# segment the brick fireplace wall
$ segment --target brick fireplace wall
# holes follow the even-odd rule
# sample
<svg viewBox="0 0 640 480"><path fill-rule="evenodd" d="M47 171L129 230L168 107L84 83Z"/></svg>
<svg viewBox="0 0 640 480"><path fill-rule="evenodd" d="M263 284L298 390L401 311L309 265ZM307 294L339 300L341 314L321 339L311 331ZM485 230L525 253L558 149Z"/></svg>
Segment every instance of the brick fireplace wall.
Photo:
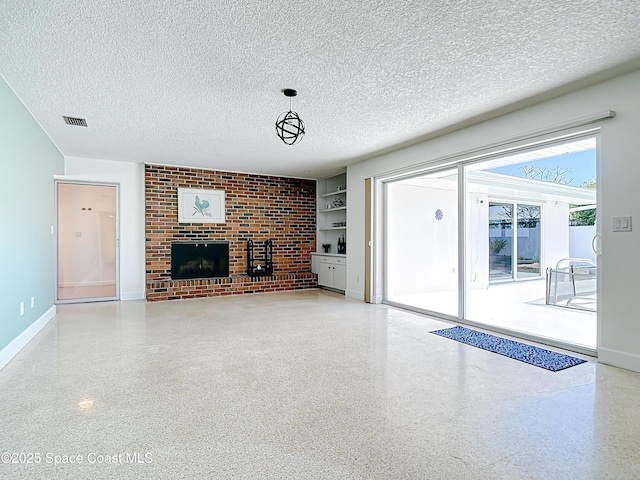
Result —
<svg viewBox="0 0 640 480"><path fill-rule="evenodd" d="M311 288L317 287L317 277L311 271L311 253L316 251L316 187L314 181L289 178L154 165L145 165L146 233L146 296L148 301ZM171 241L211 241L229 240L229 277L198 280L171 280ZM222 224L178 224L178 187L225 190L226 222ZM273 255L274 271L272 276L251 278L246 275L246 243L249 238L259 243L270 238L273 242Z"/></svg>

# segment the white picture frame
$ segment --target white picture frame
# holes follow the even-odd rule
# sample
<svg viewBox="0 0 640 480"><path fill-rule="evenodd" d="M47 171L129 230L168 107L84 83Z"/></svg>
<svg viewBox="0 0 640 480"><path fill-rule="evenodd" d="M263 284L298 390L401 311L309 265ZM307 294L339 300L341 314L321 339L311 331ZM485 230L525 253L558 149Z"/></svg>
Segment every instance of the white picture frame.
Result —
<svg viewBox="0 0 640 480"><path fill-rule="evenodd" d="M178 188L178 223L225 223L225 192L222 190L204 189Z"/></svg>

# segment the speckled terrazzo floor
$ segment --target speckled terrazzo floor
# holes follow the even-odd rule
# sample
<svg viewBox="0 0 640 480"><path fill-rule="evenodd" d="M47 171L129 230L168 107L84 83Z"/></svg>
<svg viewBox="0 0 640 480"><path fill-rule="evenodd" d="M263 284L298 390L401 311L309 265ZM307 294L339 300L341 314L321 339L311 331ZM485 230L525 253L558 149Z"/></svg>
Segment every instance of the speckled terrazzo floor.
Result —
<svg viewBox="0 0 640 480"><path fill-rule="evenodd" d="M368 305L323 291L310 291L155 303L131 302L58 306L58 315L0 374L0 452L40 454L40 463L0 465L0 479L507 479L640 479L640 374L589 362L555 373L428 333L452 325L382 305ZM52 464L70 459L77 455L81 464Z"/></svg>

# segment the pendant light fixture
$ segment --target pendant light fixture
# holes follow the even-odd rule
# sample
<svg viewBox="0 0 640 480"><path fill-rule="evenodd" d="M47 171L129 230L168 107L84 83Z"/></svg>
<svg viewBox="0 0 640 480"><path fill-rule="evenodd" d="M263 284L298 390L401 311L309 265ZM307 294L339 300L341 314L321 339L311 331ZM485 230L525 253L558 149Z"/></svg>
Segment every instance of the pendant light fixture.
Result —
<svg viewBox="0 0 640 480"><path fill-rule="evenodd" d="M304 123L297 113L291 110L291 97L297 96L297 91L292 89L283 89L282 91L286 97L289 97L290 103L289 111L282 113L278 118L276 122L276 133L283 142L288 145L293 145L299 142L303 137L305 133L305 128Z"/></svg>

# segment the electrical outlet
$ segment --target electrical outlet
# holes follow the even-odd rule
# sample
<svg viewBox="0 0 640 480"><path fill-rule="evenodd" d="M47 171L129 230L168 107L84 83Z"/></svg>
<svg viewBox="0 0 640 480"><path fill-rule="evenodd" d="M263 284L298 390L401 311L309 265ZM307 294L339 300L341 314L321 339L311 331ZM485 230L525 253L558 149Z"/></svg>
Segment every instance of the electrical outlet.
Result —
<svg viewBox="0 0 640 480"><path fill-rule="evenodd" d="M31 308L33 309L35 306L35 298L33 295L31 298Z"/></svg>
<svg viewBox="0 0 640 480"><path fill-rule="evenodd" d="M24 302L20 302L20 316L23 316L24 314Z"/></svg>

